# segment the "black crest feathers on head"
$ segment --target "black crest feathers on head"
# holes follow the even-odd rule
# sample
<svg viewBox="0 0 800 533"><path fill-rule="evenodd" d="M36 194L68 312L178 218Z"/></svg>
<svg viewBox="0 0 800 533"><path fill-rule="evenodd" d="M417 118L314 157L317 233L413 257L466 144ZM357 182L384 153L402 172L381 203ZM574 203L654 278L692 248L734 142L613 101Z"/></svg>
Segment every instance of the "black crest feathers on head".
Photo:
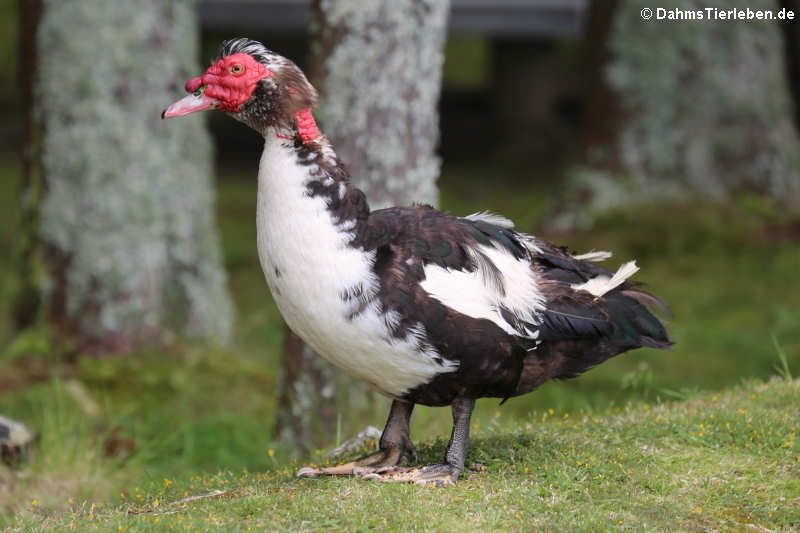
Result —
<svg viewBox="0 0 800 533"><path fill-rule="evenodd" d="M218 52L216 60L219 60L231 55L238 53L246 53L252 56L258 61L266 65L274 62L279 56L272 51L268 49L260 42L246 38L235 38L223 42Z"/></svg>

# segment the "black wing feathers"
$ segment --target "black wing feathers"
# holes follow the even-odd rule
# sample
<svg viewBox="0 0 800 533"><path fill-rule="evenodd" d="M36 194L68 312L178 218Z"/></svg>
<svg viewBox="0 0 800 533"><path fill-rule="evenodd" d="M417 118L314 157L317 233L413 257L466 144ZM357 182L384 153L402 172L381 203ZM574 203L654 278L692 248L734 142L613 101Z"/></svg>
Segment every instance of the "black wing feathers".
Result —
<svg viewBox="0 0 800 533"><path fill-rule="evenodd" d="M519 234L511 229L503 227L481 220L475 220L460 218L459 222L463 224L469 228L471 234L478 243L488 246L493 247L498 244L506 248L515 258L520 259L528 258L529 254L528 250L519 240Z"/></svg>
<svg viewBox="0 0 800 533"><path fill-rule="evenodd" d="M448 269L472 271L479 269L491 274L494 265L475 248L479 244L492 247L502 247L518 259L530 259L538 275L546 281L541 285L546 298L546 310L540 314L540 324L523 323L509 311L500 309L503 318L519 331L539 329L538 341L606 339L626 349L638 346L664 347L670 345L662 323L642 304L661 303L658 299L638 290L636 283L628 281L598 298L589 293L573 289L570 285L582 283L597 276L613 276L612 272L591 262L573 258L564 249L543 241L535 240L537 250L532 253L522 241L520 234L511 229L478 219L459 218L442 213L429 206L412 206L373 211L369 217L369 230L364 241L365 249L376 249L379 259L376 269L382 278L392 269L410 285L424 278L423 265L434 264ZM498 290L512 291L514 287L502 287L502 273L498 272Z"/></svg>
<svg viewBox="0 0 800 533"><path fill-rule="evenodd" d="M660 300L638 289L638 283L627 281L600 297L596 297L587 292L574 290L570 285L584 282L599 275L611 277L614 273L588 261L579 260L567 254L565 250L542 242L543 253L535 255L535 259L542 274L551 283L544 287L547 297L547 309L543 314L539 340L569 340L599 338L606 338L619 347L621 351L641 346L666 347L670 345L663 324L642 304L664 305Z"/></svg>
<svg viewBox="0 0 800 533"><path fill-rule="evenodd" d="M582 309L572 312L558 309L549 309L543 313L540 329L539 340L546 341L587 338L607 336L613 333L613 325L600 311L594 316L587 316L587 310Z"/></svg>
<svg viewBox="0 0 800 533"><path fill-rule="evenodd" d="M545 278L555 281L568 284L581 283L599 275L614 275L610 271L594 263L576 259L567 253L566 248L560 247L541 241L536 242L542 251L534 257Z"/></svg>
<svg viewBox="0 0 800 533"><path fill-rule="evenodd" d="M465 219L442 213L429 206L419 206L389 208L375 211L370 214L367 234L363 239L364 249L375 249L388 245L402 249L404 256L420 258L425 265L431 263L445 268L472 271L479 267L473 257L476 245L480 244L491 247L502 246L518 259L529 258L529 251L520 241L519 234L512 230L480 220Z"/></svg>
<svg viewBox="0 0 800 533"><path fill-rule="evenodd" d="M641 346L656 348L665 348L672 345L668 338L664 326L648 309L633 298L619 291L613 291L605 297L605 308L616 325L618 330L615 336L626 346L636 347Z"/></svg>

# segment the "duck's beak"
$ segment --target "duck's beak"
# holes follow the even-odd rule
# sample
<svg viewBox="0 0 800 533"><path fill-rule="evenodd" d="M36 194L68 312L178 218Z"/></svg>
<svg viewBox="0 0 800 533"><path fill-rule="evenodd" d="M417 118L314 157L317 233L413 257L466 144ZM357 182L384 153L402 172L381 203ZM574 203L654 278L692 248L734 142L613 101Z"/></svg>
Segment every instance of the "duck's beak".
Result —
<svg viewBox="0 0 800 533"><path fill-rule="evenodd" d="M177 101L164 110L161 115L161 119L186 115L192 113L216 108L220 102L220 100L205 95L205 91L201 89Z"/></svg>

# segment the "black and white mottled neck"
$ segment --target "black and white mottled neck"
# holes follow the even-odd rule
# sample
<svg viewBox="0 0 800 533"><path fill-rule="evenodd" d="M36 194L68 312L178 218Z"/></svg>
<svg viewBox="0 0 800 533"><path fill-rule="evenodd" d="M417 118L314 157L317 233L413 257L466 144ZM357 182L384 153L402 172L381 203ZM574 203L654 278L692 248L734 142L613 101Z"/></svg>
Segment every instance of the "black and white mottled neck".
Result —
<svg viewBox="0 0 800 533"><path fill-rule="evenodd" d="M403 338L392 338L391 332L399 319L396 313L385 310L374 296L379 289L379 281L374 271L376 253L360 244L366 231L369 210L362 193L349 184L346 173L324 136L305 145L299 137L278 133L265 136L265 146L259 169L257 224L259 258L268 284L278 307L291 329L322 356L356 377L364 380L386 395L398 398L410 389L428 381L443 370L440 362L436 364L437 354L420 348L418 334L409 334ZM362 305L358 314L353 313L352 305ZM358 294L358 302L353 302L353 294Z"/></svg>

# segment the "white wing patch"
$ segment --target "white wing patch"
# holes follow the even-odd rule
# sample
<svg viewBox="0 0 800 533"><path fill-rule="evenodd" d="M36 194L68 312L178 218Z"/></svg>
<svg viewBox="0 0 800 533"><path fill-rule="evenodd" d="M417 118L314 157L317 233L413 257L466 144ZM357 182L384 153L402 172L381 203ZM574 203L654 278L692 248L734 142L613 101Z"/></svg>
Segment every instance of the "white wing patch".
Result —
<svg viewBox="0 0 800 533"><path fill-rule="evenodd" d="M616 272L612 277L604 276L597 276L581 284L572 284L571 288L575 290L580 290L588 292L599 298L620 285L637 272L639 268L633 260L620 266Z"/></svg>
<svg viewBox="0 0 800 533"><path fill-rule="evenodd" d="M481 212L477 212L466 216L465 219L473 221L481 221L507 229L514 229L514 222L500 215L487 211L483 211Z"/></svg>
<svg viewBox="0 0 800 533"><path fill-rule="evenodd" d="M572 255L572 259L594 262L601 262L611 258L613 256L612 252L608 251L594 251L586 253L577 255Z"/></svg>
<svg viewBox="0 0 800 533"><path fill-rule="evenodd" d="M517 259L505 249L479 245L472 252L479 267L473 272L449 269L434 265L429 265L424 268L425 278L420 284L425 291L443 304L460 313L474 318L490 320L509 334L534 338L536 330L528 327L524 332L517 329L502 316L501 309L505 309L521 321L538 324L538 314L545 309L545 299L538 286L529 261ZM492 262L496 269L481 267L480 254Z"/></svg>

